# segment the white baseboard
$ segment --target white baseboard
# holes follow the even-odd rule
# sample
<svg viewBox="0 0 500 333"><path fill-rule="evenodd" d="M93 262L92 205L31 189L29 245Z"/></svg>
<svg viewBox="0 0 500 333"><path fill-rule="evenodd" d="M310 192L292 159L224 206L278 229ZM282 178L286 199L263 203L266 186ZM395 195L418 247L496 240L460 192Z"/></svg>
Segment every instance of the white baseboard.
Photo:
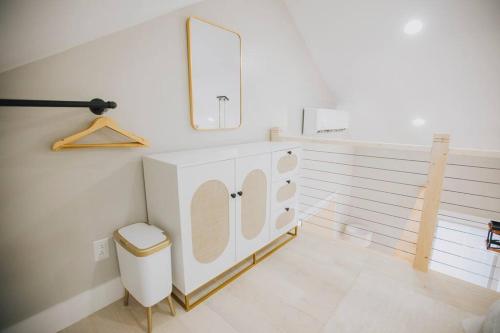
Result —
<svg viewBox="0 0 500 333"><path fill-rule="evenodd" d="M2 333L24 333L28 332L47 333L55 333L69 326L112 303L124 296L124 290L119 277L86 291L63 302L55 305L45 310L11 326L3 330Z"/></svg>

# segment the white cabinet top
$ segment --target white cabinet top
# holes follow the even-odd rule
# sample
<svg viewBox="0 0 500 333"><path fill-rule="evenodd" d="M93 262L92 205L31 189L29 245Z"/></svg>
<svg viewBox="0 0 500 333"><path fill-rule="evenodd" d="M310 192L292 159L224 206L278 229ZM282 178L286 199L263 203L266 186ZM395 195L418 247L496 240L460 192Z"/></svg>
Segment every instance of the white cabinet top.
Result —
<svg viewBox="0 0 500 333"><path fill-rule="evenodd" d="M190 150L186 150L174 152L159 153L146 156L143 157L144 160L150 159L178 166L189 166L237 158L265 153L297 148L301 146L301 144L296 142L276 142L262 141L264 142L259 142L222 146L202 149Z"/></svg>

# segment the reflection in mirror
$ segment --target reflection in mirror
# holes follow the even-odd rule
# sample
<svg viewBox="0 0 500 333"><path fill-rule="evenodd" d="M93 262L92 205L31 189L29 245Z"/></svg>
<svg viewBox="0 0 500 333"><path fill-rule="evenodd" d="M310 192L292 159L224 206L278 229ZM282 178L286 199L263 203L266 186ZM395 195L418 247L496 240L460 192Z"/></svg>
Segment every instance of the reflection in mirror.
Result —
<svg viewBox="0 0 500 333"><path fill-rule="evenodd" d="M202 130L238 128L241 124L241 38L237 33L197 18L190 17L187 22L189 74L191 121L193 128Z"/></svg>

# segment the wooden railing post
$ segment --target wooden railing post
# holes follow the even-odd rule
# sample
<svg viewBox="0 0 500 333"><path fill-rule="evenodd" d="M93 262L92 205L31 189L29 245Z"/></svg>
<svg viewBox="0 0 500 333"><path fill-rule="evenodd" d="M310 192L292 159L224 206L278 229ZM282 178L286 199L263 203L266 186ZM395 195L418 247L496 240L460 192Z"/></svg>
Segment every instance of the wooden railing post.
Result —
<svg viewBox="0 0 500 333"><path fill-rule="evenodd" d="M281 133L281 129L278 127L272 127L270 131L270 140L273 141L280 141L281 139L280 140Z"/></svg>
<svg viewBox="0 0 500 333"><path fill-rule="evenodd" d="M437 223L437 217L440 205L440 201L445 171L449 149L449 134L434 134L433 138L433 142L431 150L430 163L422 210L415 256L413 265L415 269L426 272L428 271L429 262L432 250L432 245Z"/></svg>

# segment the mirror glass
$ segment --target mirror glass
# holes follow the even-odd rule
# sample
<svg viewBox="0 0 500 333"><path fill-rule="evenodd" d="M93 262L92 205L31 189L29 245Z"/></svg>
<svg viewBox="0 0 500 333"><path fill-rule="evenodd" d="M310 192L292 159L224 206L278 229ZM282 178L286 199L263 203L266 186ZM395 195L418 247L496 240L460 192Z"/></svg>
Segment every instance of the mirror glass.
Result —
<svg viewBox="0 0 500 333"><path fill-rule="evenodd" d="M193 128L201 130L211 130L236 128L241 125L241 37L235 32L200 19L191 17L187 22L190 96L191 123Z"/></svg>

